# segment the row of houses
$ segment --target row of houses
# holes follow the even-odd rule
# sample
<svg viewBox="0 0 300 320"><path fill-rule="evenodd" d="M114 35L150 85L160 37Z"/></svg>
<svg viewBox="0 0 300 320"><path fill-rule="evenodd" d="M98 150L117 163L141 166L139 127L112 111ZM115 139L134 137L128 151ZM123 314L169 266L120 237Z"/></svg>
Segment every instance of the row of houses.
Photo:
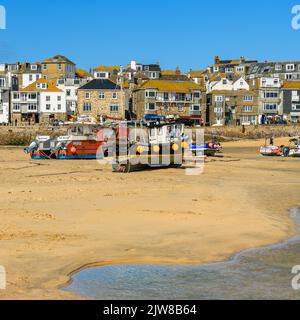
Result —
<svg viewBox="0 0 300 320"><path fill-rule="evenodd" d="M276 62L260 62L253 60L247 60L243 57L235 60L222 60L216 55L213 65L203 70L190 70L186 73L182 73L179 68L172 70L162 70L159 64L143 64L133 61L124 68L120 66L99 66L87 71L76 67L75 63L63 56L58 55L37 63L0 64L0 124L10 124L17 125L24 124L51 123L55 120L65 121L80 116L91 116L99 121L105 118L116 120L158 118L164 117L185 119L201 125L253 125L275 123L300 122L300 61Z"/></svg>

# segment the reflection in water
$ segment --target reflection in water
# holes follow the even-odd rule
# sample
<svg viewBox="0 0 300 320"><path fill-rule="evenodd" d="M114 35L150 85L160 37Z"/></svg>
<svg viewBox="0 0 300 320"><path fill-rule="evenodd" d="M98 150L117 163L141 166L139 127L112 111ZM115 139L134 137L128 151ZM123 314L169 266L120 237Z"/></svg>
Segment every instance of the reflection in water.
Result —
<svg viewBox="0 0 300 320"><path fill-rule="evenodd" d="M293 266L300 265L300 210L291 210L291 218L297 221L299 234L291 239L269 247L246 250L236 255L231 261L227 262L204 265L184 266L126 265L109 266L87 269L80 272L73 277L73 282L65 290L71 291L88 298L95 299L121 299L126 300L137 299L181 299L185 300L194 299L300 299L300 291L293 290L291 284L293 276L291 272Z"/></svg>

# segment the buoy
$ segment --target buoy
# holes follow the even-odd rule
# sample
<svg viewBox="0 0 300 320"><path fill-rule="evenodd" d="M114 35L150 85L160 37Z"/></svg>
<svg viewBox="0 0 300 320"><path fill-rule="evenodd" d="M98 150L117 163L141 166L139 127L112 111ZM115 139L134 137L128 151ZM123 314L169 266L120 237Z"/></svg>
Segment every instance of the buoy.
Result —
<svg viewBox="0 0 300 320"><path fill-rule="evenodd" d="M77 150L75 146L72 146L70 150L72 154L75 154Z"/></svg>
<svg viewBox="0 0 300 320"><path fill-rule="evenodd" d="M184 141L183 143L182 141L182 147L183 149L187 149L188 147L188 143Z"/></svg>
<svg viewBox="0 0 300 320"><path fill-rule="evenodd" d="M160 147L156 145L154 147L153 145L153 150L155 153L159 153L160 149Z"/></svg>
<svg viewBox="0 0 300 320"><path fill-rule="evenodd" d="M138 146L137 148L137 152L140 154L142 154L144 152L144 148L142 146Z"/></svg>
<svg viewBox="0 0 300 320"><path fill-rule="evenodd" d="M178 144L173 144L172 147L173 152L174 151L178 151L179 148Z"/></svg>

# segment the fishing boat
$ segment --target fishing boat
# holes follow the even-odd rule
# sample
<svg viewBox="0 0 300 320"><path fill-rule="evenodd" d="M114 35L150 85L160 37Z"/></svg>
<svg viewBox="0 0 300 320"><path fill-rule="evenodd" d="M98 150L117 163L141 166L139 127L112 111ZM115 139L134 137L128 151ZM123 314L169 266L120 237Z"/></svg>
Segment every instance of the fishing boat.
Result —
<svg viewBox="0 0 300 320"><path fill-rule="evenodd" d="M25 153L30 155L32 159L36 160L51 159L55 158L55 155L53 151L55 147L56 143L56 139L53 139L49 136L37 136L35 140L26 148L24 150Z"/></svg>
<svg viewBox="0 0 300 320"><path fill-rule="evenodd" d="M136 123L134 127L121 127L115 128L116 132L116 147L112 163L112 168L113 172L120 172L124 173L148 167L152 168L175 167L177 168L182 166L183 162L184 149L188 148L188 137L185 136L184 131L184 125L179 123L161 123L159 124L150 122L145 125Z"/></svg>
<svg viewBox="0 0 300 320"><path fill-rule="evenodd" d="M221 152L222 148L220 144L213 143L209 143L199 144L192 143L191 145L190 143L190 151L192 151L196 156L203 155L210 157L217 155L215 154Z"/></svg>
<svg viewBox="0 0 300 320"><path fill-rule="evenodd" d="M274 146L262 146L260 149L260 154L264 156L282 156L282 147Z"/></svg>
<svg viewBox="0 0 300 320"><path fill-rule="evenodd" d="M300 137L295 137L297 138L294 138L289 141L291 145L284 147L283 152L283 156L288 157L300 157Z"/></svg>
<svg viewBox="0 0 300 320"><path fill-rule="evenodd" d="M285 146L274 146L274 136L272 135L267 135L265 138L265 145L260 147L259 153L263 156L282 156L283 152L283 147ZM269 144L267 143L268 139L270 143Z"/></svg>
<svg viewBox="0 0 300 320"><path fill-rule="evenodd" d="M98 125L84 124L72 124L68 130L68 134L65 136L61 136L56 139L56 144L54 150L55 158L59 160L65 160L96 159L98 150L105 142L98 139L99 135L99 131L105 130Z"/></svg>

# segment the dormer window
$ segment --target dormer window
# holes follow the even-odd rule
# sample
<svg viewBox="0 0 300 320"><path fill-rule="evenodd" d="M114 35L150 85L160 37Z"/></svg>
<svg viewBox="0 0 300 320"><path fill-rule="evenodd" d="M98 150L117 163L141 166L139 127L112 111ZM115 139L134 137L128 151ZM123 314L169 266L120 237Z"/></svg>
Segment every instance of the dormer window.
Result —
<svg viewBox="0 0 300 320"><path fill-rule="evenodd" d="M275 64L275 70L277 71L281 71L282 69L282 65L277 64L276 66Z"/></svg>
<svg viewBox="0 0 300 320"><path fill-rule="evenodd" d="M43 89L43 90L47 89L47 84L45 83L41 83L36 85L37 89Z"/></svg>
<svg viewBox="0 0 300 320"><path fill-rule="evenodd" d="M226 85L227 84L227 80L225 79L223 79L223 85Z"/></svg>
<svg viewBox="0 0 300 320"><path fill-rule="evenodd" d="M37 70L37 65L31 65L31 70Z"/></svg>

